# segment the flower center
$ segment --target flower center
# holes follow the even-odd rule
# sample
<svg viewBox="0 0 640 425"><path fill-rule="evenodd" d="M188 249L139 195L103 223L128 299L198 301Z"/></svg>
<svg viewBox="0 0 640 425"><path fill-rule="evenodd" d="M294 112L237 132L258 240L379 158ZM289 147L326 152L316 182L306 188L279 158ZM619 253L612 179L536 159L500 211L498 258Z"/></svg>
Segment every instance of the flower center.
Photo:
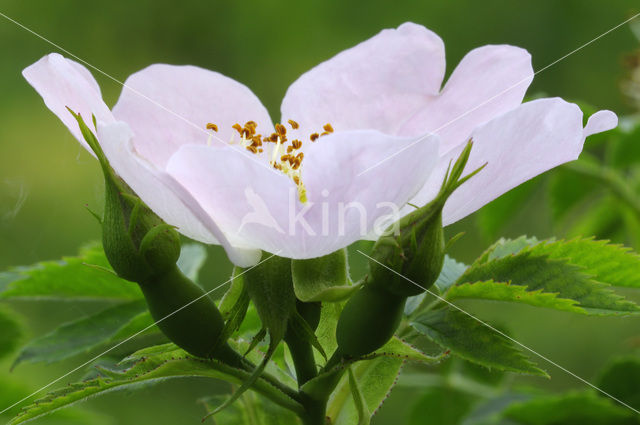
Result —
<svg viewBox="0 0 640 425"><path fill-rule="evenodd" d="M264 135L257 133L257 122L249 121L242 126L238 122L231 127L240 135L240 140L235 140L235 133L233 133L229 144L239 144L253 154L260 155L264 153L270 154L269 165L291 178L296 185L299 199L303 204L307 202L306 189L301 179L301 167L304 157L304 153L299 151L304 143L296 137L289 140L286 126L277 122L275 126L275 132L269 135ZM322 133L313 133L309 135L309 140L314 143L319 137L331 134L334 130L330 123L324 124ZM296 121L287 120L293 134L299 131L299 125ZM209 122L205 128L214 132L218 132L218 125ZM271 146L270 152L266 153L265 150L267 145ZM209 138L207 145L211 145L212 133Z"/></svg>

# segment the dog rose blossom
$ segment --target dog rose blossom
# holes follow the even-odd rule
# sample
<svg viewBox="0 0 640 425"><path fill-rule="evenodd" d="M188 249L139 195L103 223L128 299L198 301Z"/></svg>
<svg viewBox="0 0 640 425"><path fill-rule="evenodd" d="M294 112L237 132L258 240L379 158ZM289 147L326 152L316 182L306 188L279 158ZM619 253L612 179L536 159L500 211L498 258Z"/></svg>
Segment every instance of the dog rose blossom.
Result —
<svg viewBox="0 0 640 425"><path fill-rule="evenodd" d="M487 163L485 168L450 197L443 211L444 225L461 219L512 188L549 169L579 157L586 136L616 127L618 118L608 110L592 115L583 129L581 109L556 97L521 103L533 75L530 55L523 49L505 45L479 47L466 55L441 89L445 71L444 44L438 36L420 25L406 23L395 29L389 29L309 70L290 86L282 102L280 123L274 125L266 109L248 87L218 73L192 66L152 65L128 77L116 106L111 111L103 101L96 81L84 66L52 53L24 70L23 75L80 142L88 148L68 107L86 119L95 116L97 138L113 169L155 213L186 236L207 243L221 244L235 264L246 267L257 262L262 250L297 259L317 257L331 253L383 228L390 214L406 214L413 209L407 204L426 205L438 192L449 162L460 154L469 138L475 142L466 168L469 172Z"/></svg>

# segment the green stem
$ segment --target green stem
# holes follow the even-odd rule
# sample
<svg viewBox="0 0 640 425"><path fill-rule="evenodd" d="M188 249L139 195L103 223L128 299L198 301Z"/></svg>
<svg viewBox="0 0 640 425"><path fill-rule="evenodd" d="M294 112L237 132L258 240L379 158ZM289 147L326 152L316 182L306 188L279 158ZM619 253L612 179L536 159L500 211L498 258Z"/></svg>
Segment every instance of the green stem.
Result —
<svg viewBox="0 0 640 425"><path fill-rule="evenodd" d="M286 335L285 340L290 350L296 373L297 380L300 387L310 380L317 376L317 369L312 347L310 343L299 339L292 336Z"/></svg>
<svg viewBox="0 0 640 425"><path fill-rule="evenodd" d="M282 383L275 377L267 372L263 372L260 376L260 379L262 379L292 399L301 404L302 399L299 393L288 386ZM257 366L245 359L242 359L242 370L252 373L255 368Z"/></svg>

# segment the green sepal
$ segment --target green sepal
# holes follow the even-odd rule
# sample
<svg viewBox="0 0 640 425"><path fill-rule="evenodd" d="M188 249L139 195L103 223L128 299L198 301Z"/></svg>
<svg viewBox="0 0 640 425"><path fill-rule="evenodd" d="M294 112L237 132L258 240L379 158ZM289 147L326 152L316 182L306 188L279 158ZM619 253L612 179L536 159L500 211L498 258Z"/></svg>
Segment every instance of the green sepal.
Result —
<svg viewBox="0 0 640 425"><path fill-rule="evenodd" d="M257 266L246 270L243 276L244 284L262 322L272 340L279 342L284 338L289 318L296 310L296 299L293 289L291 274L291 260L276 256L272 256L263 261Z"/></svg>
<svg viewBox="0 0 640 425"><path fill-rule="evenodd" d="M369 282L399 296L409 297L420 294L433 285L437 279L442 268L446 249L442 221L442 210L448 197L462 184L479 172L483 166L464 177L461 176L470 154L472 144L470 140L457 160L447 171L439 193L430 203L412 212L391 226L387 232L375 244L371 254Z"/></svg>
<svg viewBox="0 0 640 425"><path fill-rule="evenodd" d="M254 350L257 345L262 341L263 341L266 336L267 332L266 328L262 327L258 332L251 340L251 341L248 347L245 352L244 351L243 357L245 357Z"/></svg>
<svg viewBox="0 0 640 425"><path fill-rule="evenodd" d="M294 291L297 298L304 302L335 302L343 300L349 297L358 288L350 282L348 268L348 258L346 249L342 249L318 258L299 260L292 260L292 278Z"/></svg>
<svg viewBox="0 0 640 425"><path fill-rule="evenodd" d="M95 135L88 127L82 117L69 109L77 121L84 139L96 155L100 163L105 181L105 211L102 219L103 241L104 250L110 263L118 276L131 281L140 282L162 273L166 269L172 268L179 256L180 244L178 233L166 224L149 208L142 201L112 169Z"/></svg>
<svg viewBox="0 0 640 425"><path fill-rule="evenodd" d="M310 344L317 349L326 361L327 356L323 348L310 325L296 310L289 319L288 326L288 331L292 331L296 338L302 341Z"/></svg>

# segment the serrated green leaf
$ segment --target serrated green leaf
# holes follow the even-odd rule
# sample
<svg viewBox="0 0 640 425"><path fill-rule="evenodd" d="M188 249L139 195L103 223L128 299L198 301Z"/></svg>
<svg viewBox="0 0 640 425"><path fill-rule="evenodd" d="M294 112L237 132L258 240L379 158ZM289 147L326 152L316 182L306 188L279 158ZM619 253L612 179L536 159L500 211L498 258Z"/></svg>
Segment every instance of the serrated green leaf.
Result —
<svg viewBox="0 0 640 425"><path fill-rule="evenodd" d="M545 255L552 259L567 260L572 264L582 267L584 272L592 276L599 281L615 286L640 288L640 256L624 246L611 244L604 240L595 240L591 238L577 238L572 240L541 243L529 249L533 255Z"/></svg>
<svg viewBox="0 0 640 425"><path fill-rule="evenodd" d="M118 331L108 342L121 341L134 335L141 336L152 334L156 334L165 338L158 328L154 326L155 322L148 311L143 311L143 312L135 316L126 324L121 328Z"/></svg>
<svg viewBox="0 0 640 425"><path fill-rule="evenodd" d="M640 411L640 359L636 356L629 356L616 359L609 364L603 371L595 384L597 387L630 406Z"/></svg>
<svg viewBox="0 0 640 425"><path fill-rule="evenodd" d="M192 357L182 350L176 348L170 344L147 349L142 353L133 354L129 359L139 359L126 369L114 370L100 368L101 377L82 382L75 383L50 393L27 407L11 421L11 425L22 423L94 396L126 388L134 388L144 383L156 382L171 378L194 376L226 380L238 385L248 378L249 374L245 371L228 366L214 360L205 360ZM275 403L287 408L300 412L302 408L299 404L265 381L258 379L254 385L254 389Z"/></svg>
<svg viewBox="0 0 640 425"><path fill-rule="evenodd" d="M515 239L508 239L502 238L487 248L479 258L474 261L473 266L485 263L492 260L503 258L507 256L516 254L527 248L540 242L536 237L521 236Z"/></svg>
<svg viewBox="0 0 640 425"><path fill-rule="evenodd" d="M368 358L384 356L385 357L395 358L413 362L432 365L441 362L444 356L438 356L434 357L427 355L415 347L414 347L395 336L382 347L366 357Z"/></svg>
<svg viewBox="0 0 640 425"><path fill-rule="evenodd" d="M362 395L365 403L374 414L388 396L395 383L403 365L403 361L395 358L382 357L371 360L358 362L352 365L354 375L362 390ZM327 407L327 414L332 420L331 425L352 425L358 423L358 412L353 400L347 376L343 376L329 400Z"/></svg>
<svg viewBox="0 0 640 425"><path fill-rule="evenodd" d="M21 325L13 313L4 309L0 309L0 359L12 353L17 347L23 334Z"/></svg>
<svg viewBox="0 0 640 425"><path fill-rule="evenodd" d="M522 425L553 425L557 424L570 425L580 425L584 424L595 425L630 425L638 423L634 412L629 409L615 405L611 400L597 396L591 392L574 392L556 396L540 397L529 401L513 404L505 410L504 417L513 420Z"/></svg>
<svg viewBox="0 0 640 425"><path fill-rule="evenodd" d="M508 340L497 332L469 316L457 310L447 308L427 312L416 318L412 325L414 329L455 354L469 361L486 367L532 375L547 376L546 372L538 368L529 360Z"/></svg>
<svg viewBox="0 0 640 425"><path fill-rule="evenodd" d="M199 272L206 260L207 256L207 251L203 245L195 243L189 243L182 245L180 254L177 265L182 272L186 276L192 281L197 282Z"/></svg>
<svg viewBox="0 0 640 425"><path fill-rule="evenodd" d="M348 273L348 266L347 253L346 249L341 249L325 256L311 259L301 260L292 260L291 264L292 268L292 278L296 297L303 302L313 302L317 301L330 302L334 302L343 300L349 297L354 291L358 289L357 285L351 285Z"/></svg>
<svg viewBox="0 0 640 425"><path fill-rule="evenodd" d="M557 293L558 298L575 300L588 314L625 314L640 311L640 307L618 295L609 289L608 285L592 280L582 267L570 263L565 259L549 258L554 249L538 250L543 244L539 244L531 248L524 248L515 254L508 255L481 263L477 261L468 268L456 284L471 283L492 280L498 282L508 282L514 285L526 286L529 291L541 290L548 293ZM503 244L504 250L510 244ZM481 258L487 257L486 252ZM562 246L552 243L553 246ZM603 264L600 268L605 269Z"/></svg>
<svg viewBox="0 0 640 425"><path fill-rule="evenodd" d="M0 298L20 298L34 300L42 299L65 300L71 299L76 300L132 300L142 298L142 294L137 285L119 278L113 273L109 272L110 266L99 243L93 243L80 250L79 256L73 257L65 257L60 261L51 261L38 263L32 266L18 268L10 272L16 279L8 283L4 292L0 293Z"/></svg>
<svg viewBox="0 0 640 425"><path fill-rule="evenodd" d="M541 288L530 292L527 287L518 285L512 285L508 283L489 281L481 281L483 282L466 283L454 286L446 293L446 299L450 301L458 299L479 299L521 303L534 306L578 313L585 313L584 309L578 306L575 300L560 298L554 293L542 292Z"/></svg>
<svg viewBox="0 0 640 425"><path fill-rule="evenodd" d="M142 300L137 300L107 308L93 315L84 317L74 321L64 324L47 334L31 341L22 349L14 362L13 367L23 362L45 362L50 363L62 360L78 354L88 352L92 349L109 341L123 328L128 326L131 320L146 310L146 303Z"/></svg>

